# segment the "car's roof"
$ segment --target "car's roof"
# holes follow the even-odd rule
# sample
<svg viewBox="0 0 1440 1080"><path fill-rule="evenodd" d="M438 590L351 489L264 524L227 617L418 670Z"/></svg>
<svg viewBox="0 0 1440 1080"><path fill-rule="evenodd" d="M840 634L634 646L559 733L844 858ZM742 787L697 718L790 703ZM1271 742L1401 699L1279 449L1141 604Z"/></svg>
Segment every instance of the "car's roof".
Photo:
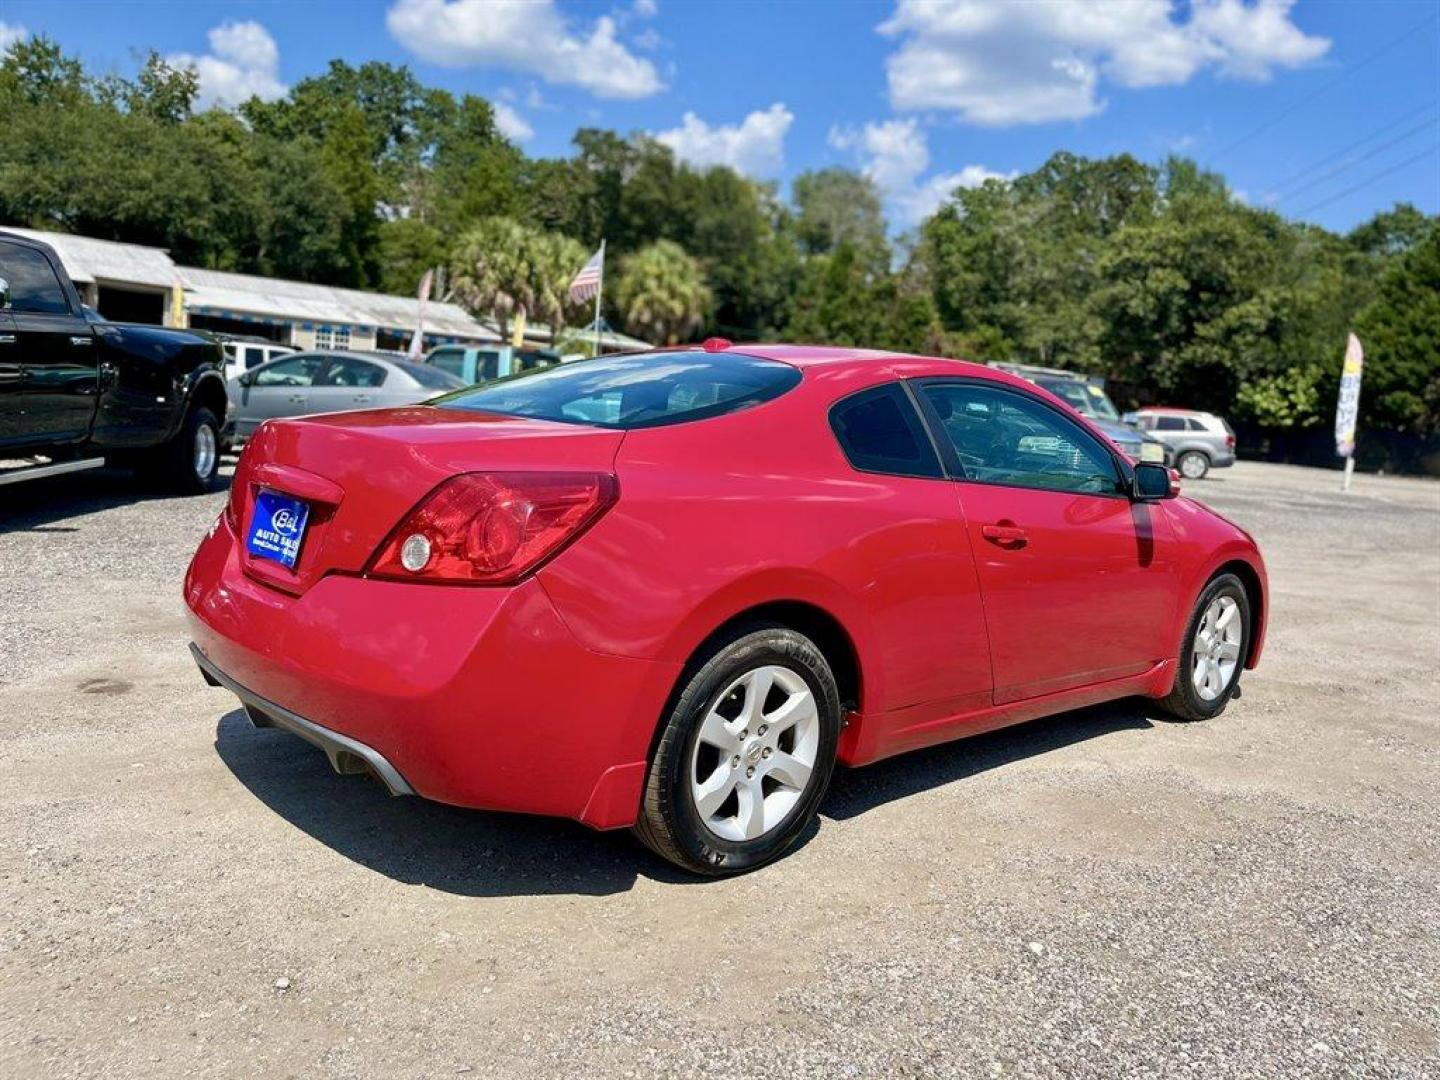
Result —
<svg viewBox="0 0 1440 1080"><path fill-rule="evenodd" d="M738 343L714 351L739 354L782 362L800 368L837 367L873 367L880 368L902 366L909 370L918 367L933 367L940 371L995 379L998 370L968 361L939 357L929 357L890 351L841 346L821 346L778 343ZM687 351L696 351L699 346L681 346ZM656 349L657 353L674 349Z"/></svg>
<svg viewBox="0 0 1440 1080"><path fill-rule="evenodd" d="M1209 417L1214 415L1207 411L1180 407L1151 405L1141 407L1133 411L1138 414L1142 413L1184 415L1188 416Z"/></svg>

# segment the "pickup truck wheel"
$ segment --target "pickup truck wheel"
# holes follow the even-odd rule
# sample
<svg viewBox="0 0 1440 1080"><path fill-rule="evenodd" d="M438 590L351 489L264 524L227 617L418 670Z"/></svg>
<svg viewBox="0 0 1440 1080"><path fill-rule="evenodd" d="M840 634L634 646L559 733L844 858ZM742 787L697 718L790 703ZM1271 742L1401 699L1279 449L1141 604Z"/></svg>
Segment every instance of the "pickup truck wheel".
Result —
<svg viewBox="0 0 1440 1080"><path fill-rule="evenodd" d="M220 453L220 425L214 414L207 407L199 406L190 410L177 436L155 452L152 462L154 473L171 489L183 494L197 494L209 491L214 484L218 472Z"/></svg>

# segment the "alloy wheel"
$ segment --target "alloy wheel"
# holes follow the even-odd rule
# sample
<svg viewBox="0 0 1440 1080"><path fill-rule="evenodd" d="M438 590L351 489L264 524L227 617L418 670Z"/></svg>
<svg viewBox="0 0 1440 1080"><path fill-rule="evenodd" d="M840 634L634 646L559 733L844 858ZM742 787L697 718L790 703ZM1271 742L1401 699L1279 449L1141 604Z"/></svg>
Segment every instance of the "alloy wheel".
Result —
<svg viewBox="0 0 1440 1080"><path fill-rule="evenodd" d="M1202 454L1192 452L1182 456L1180 463L1180 470L1183 476L1189 479L1198 479L1204 476L1208 470L1208 465Z"/></svg>
<svg viewBox="0 0 1440 1080"><path fill-rule="evenodd" d="M804 796L814 775L820 740L820 719L815 697L806 681L796 671L777 665L765 665L744 673L726 688L706 714L692 750L689 773L691 798L706 829L721 839L737 842L755 840L780 825Z"/></svg>
<svg viewBox="0 0 1440 1080"><path fill-rule="evenodd" d="M1192 648L1192 682L1199 697L1206 702L1217 700L1232 685L1239 662L1243 637L1243 621L1237 601L1229 595L1221 595L1214 598L1207 607L1196 630Z"/></svg>
<svg viewBox="0 0 1440 1080"><path fill-rule="evenodd" d="M208 423L201 423L196 426L193 448L193 466L196 477L202 480L208 480L215 467L218 451L218 441L214 430Z"/></svg>

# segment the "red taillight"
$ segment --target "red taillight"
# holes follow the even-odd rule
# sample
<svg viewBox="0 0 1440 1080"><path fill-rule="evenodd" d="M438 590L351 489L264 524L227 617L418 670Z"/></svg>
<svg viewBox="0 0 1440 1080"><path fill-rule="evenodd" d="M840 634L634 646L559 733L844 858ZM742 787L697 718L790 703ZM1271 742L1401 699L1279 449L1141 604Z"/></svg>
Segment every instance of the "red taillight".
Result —
<svg viewBox="0 0 1440 1080"><path fill-rule="evenodd" d="M1230 450L1234 449L1236 442L1236 437L1232 434L1226 436L1226 448Z"/></svg>
<svg viewBox="0 0 1440 1080"><path fill-rule="evenodd" d="M429 494L382 543L366 570L369 575L387 579L491 585L513 582L552 556L587 528L616 500L617 484L614 475L599 473L504 472L463 474L445 482Z"/></svg>

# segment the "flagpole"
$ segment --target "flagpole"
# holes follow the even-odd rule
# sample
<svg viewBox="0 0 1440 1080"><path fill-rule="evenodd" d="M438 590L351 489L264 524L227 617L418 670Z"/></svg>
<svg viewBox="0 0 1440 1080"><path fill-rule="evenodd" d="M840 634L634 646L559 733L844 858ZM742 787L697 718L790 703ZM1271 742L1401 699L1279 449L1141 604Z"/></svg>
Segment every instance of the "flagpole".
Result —
<svg viewBox="0 0 1440 1080"><path fill-rule="evenodd" d="M605 241L602 237L602 242L600 250L600 261L595 304L595 317L594 328L595 332L593 356L597 358L600 354L601 340L601 300L603 291Z"/></svg>

